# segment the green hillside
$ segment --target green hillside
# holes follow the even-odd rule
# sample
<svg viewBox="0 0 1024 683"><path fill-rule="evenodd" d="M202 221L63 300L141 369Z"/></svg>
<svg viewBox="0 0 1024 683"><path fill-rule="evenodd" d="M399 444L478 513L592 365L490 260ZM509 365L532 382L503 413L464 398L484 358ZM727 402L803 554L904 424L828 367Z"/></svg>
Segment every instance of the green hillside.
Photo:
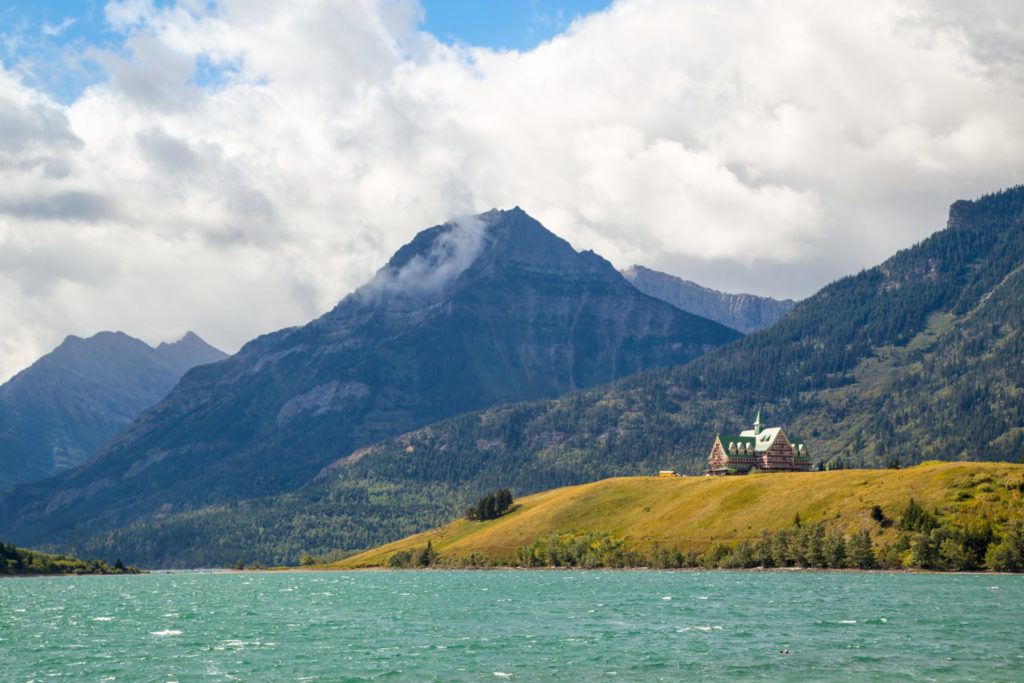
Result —
<svg viewBox="0 0 1024 683"><path fill-rule="evenodd" d="M141 572L133 567L126 567L119 560L112 566L100 560L84 560L64 555L51 554L20 548L0 541L0 576L50 575L73 574L136 574Z"/></svg>
<svg viewBox="0 0 1024 683"><path fill-rule="evenodd" d="M617 563L648 564L665 550L706 563L710 553L724 559L721 548L732 550L740 543L755 548L765 532L789 534L798 515L804 535L820 534L822 541L841 533L848 542L866 530L874 548L876 566L891 564L895 556L901 565L915 566L918 552L926 555L928 542L935 544L934 568L982 568L988 547L999 548L1002 540L1012 537L1024 543L1024 537L1015 536L1024 520L1024 466L992 463L934 463L901 470L850 470L813 473L758 474L740 477L618 478L538 493L517 501L513 511L496 520L483 522L463 519L354 556L330 566L340 568L387 566L391 557L404 551L421 551L429 541L441 565L524 563L524 549L551 553L552 546L566 548L584 538L591 549L616 548ZM979 555L957 567L942 566L945 555L953 556L958 545L963 553L975 549ZM904 522L904 515L912 498L930 521ZM795 544L801 532L792 532L791 541Z"/></svg>

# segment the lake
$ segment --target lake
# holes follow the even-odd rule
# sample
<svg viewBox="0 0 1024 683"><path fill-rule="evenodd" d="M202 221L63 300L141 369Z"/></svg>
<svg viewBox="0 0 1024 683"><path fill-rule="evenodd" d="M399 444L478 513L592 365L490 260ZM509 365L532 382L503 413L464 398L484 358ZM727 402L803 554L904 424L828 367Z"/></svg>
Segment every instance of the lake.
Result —
<svg viewBox="0 0 1024 683"><path fill-rule="evenodd" d="M156 574L137 576L62 577L0 580L0 677L5 681L81 680L98 681L287 681L396 680L481 681L747 679L778 680L1024 680L1024 576L944 574L598 571L373 571L345 573Z"/></svg>

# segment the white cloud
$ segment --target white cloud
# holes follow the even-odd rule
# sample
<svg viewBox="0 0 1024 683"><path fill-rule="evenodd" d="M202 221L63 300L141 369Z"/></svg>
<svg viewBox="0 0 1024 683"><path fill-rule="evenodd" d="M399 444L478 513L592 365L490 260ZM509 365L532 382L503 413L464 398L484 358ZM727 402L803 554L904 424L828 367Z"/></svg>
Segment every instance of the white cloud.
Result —
<svg viewBox="0 0 1024 683"><path fill-rule="evenodd" d="M518 204L579 248L593 248L620 266L640 262L721 288L802 297L830 279L875 263L941 226L951 200L1016 183L1024 154L1024 18L1015 3L987 0L965 9L950 0L887 0L846 9L836 3L667 0L622 0L527 53L446 46L416 29L424 11L414 0L190 1L162 8L146 0L122 0L106 5L106 19L126 40L121 50L88 49L110 77L63 106L0 69L0 379L57 344L65 334L119 328L155 343L191 328L230 351L256 334L312 318L368 279L417 230L458 216Z"/></svg>
<svg viewBox="0 0 1024 683"><path fill-rule="evenodd" d="M41 28L41 32L44 36L55 37L62 35L67 29L74 25L77 21L75 18L67 17L57 24L44 23Z"/></svg>

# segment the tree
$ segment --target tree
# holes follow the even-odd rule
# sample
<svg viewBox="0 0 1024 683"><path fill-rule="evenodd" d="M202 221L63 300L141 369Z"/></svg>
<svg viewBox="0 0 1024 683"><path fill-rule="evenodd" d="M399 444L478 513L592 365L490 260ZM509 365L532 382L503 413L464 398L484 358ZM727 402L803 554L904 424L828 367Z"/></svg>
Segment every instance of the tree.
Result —
<svg viewBox="0 0 1024 683"><path fill-rule="evenodd" d="M910 559L913 566L926 569L935 569L942 568L939 551L942 544L949 536L945 529L933 529L929 532L916 533L912 538L910 544Z"/></svg>
<svg viewBox="0 0 1024 683"><path fill-rule="evenodd" d="M412 552L409 550L401 550L391 555L388 559L388 566L391 568L407 568L411 565L412 557Z"/></svg>
<svg viewBox="0 0 1024 683"><path fill-rule="evenodd" d="M488 494L479 500L476 505L468 507L465 513L466 519L473 521L482 521L494 519L504 514L511 506L513 502L513 498L511 492L508 488L504 488Z"/></svg>
<svg viewBox="0 0 1024 683"><path fill-rule="evenodd" d="M875 558L869 534L867 530L862 530L854 533L850 538L847 544L847 554L850 566L861 569L870 569L876 566Z"/></svg>
<svg viewBox="0 0 1024 683"><path fill-rule="evenodd" d="M774 566L773 551L773 538L771 533L767 530L762 530L760 537L755 546L754 553L758 566L769 568Z"/></svg>
<svg viewBox="0 0 1024 683"><path fill-rule="evenodd" d="M833 531L826 536L824 544L824 560L826 565L831 568L837 568L844 567L846 563L846 541L841 531Z"/></svg>
<svg viewBox="0 0 1024 683"><path fill-rule="evenodd" d="M942 568L954 571L963 571L971 569L975 566L974 559L972 555L960 540L950 537L948 537L941 542L939 546L939 558L941 562Z"/></svg>
<svg viewBox="0 0 1024 683"><path fill-rule="evenodd" d="M413 555L411 563L418 567L425 568L436 564L437 559L437 555L432 545L432 542L428 540L428 542L424 549Z"/></svg>
<svg viewBox="0 0 1024 683"><path fill-rule="evenodd" d="M901 516L899 525L902 530L909 531L927 533L939 525L934 516L929 513L912 498L911 498Z"/></svg>
<svg viewBox="0 0 1024 683"><path fill-rule="evenodd" d="M513 498L510 489L506 488L501 488L495 495L497 506L497 511L498 515L503 514L512 506Z"/></svg>
<svg viewBox="0 0 1024 683"><path fill-rule="evenodd" d="M988 549L985 559L986 564L989 569L994 571L1015 572L1024 572L1024 522L1017 521L1005 529L999 542L991 544Z"/></svg>
<svg viewBox="0 0 1024 683"><path fill-rule="evenodd" d="M804 544L804 562L807 566L814 567L824 567L828 565L825 558L825 537L824 526L820 523L816 523L805 528Z"/></svg>
<svg viewBox="0 0 1024 683"><path fill-rule="evenodd" d="M792 532L788 529L780 529L772 535L771 552L771 558L773 566L780 567L792 566L793 562L791 548L791 544Z"/></svg>

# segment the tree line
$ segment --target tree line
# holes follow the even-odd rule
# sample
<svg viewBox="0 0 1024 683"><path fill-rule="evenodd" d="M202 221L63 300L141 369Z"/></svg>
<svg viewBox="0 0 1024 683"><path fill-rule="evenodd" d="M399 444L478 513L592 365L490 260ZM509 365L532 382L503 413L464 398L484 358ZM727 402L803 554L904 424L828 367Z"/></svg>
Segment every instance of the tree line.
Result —
<svg viewBox="0 0 1024 683"><path fill-rule="evenodd" d="M871 529L861 529L845 535L841 530L829 530L823 522L803 523L797 514L791 525L774 531L764 530L756 540L744 540L732 544L718 543L702 552L654 545L647 551L639 549L624 538L602 531L554 534L539 538L529 545L518 547L510 564L480 555L458 558L443 558L429 544L423 549L407 550L391 555L388 565L395 568L442 567L446 568L495 566L502 564L524 567L617 568L646 567L663 569L686 568L724 569L793 567L825 569L922 569L944 571L984 570L1006 572L1024 572L1024 520L1014 520L998 534L987 521L973 521L964 527L954 525L910 499L896 520L888 518L878 505L871 509L870 516L880 530L895 526L898 532L894 540L881 544L872 541Z"/></svg>
<svg viewBox="0 0 1024 683"><path fill-rule="evenodd" d="M0 575L43 575L66 574L134 574L141 573L138 568L125 566L119 559L112 565L100 560L83 560L69 556L49 554L20 548L0 541Z"/></svg>

